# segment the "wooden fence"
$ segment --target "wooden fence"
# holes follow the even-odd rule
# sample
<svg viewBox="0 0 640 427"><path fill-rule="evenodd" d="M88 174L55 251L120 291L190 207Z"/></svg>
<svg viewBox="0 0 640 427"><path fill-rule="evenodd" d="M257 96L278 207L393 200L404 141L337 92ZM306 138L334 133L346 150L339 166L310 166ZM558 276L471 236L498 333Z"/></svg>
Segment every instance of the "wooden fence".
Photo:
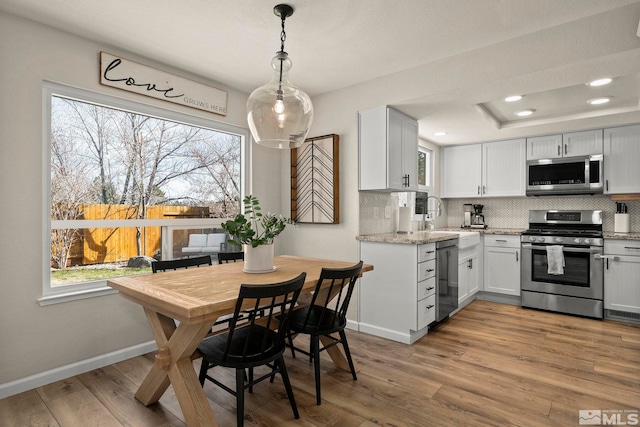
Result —
<svg viewBox="0 0 640 427"><path fill-rule="evenodd" d="M103 228L88 228L80 230L80 236L72 246L70 260L68 265L86 265L126 261L131 257L139 255L154 256L161 248L161 226L148 226L139 228L133 227ZM111 219L116 220L137 218L137 210L136 206L120 205L92 204L83 206L83 219L89 220L104 219ZM160 206L148 206L145 219L201 218L209 216L209 207L179 206ZM138 232L140 236L140 253L138 253Z"/></svg>

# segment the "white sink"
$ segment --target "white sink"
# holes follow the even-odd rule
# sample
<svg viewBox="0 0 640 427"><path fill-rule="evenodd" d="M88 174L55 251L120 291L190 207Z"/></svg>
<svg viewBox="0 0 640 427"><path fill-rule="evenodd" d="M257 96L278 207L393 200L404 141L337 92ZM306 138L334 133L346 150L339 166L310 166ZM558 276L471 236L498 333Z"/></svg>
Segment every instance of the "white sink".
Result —
<svg viewBox="0 0 640 427"><path fill-rule="evenodd" d="M458 234L459 238L458 245L459 249L461 249L477 245L480 243L480 233L472 231L446 231L453 233Z"/></svg>

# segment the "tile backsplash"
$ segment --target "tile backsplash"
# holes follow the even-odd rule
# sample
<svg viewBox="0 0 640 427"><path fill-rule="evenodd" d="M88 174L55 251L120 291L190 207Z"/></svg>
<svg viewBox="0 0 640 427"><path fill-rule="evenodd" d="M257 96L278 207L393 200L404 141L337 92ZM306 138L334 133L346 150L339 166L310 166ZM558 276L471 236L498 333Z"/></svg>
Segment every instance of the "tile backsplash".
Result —
<svg viewBox="0 0 640 427"><path fill-rule="evenodd" d="M607 196L564 197L560 196L548 196L546 197L497 198L460 199L443 199L443 207L442 216L434 218L434 226L439 227L459 227L463 221L463 204L467 203L484 205L485 220L489 228L515 228L526 229L528 225L528 212L535 209L546 210L556 209L563 210L594 210L601 209L603 213L603 225L604 231L614 231L614 216L616 209L616 203ZM397 231L397 222L398 206L403 193L377 193L359 192L360 210L360 234L373 234ZM626 202L630 216L630 232L640 232L640 201L631 201ZM390 211L390 218L385 218L385 207Z"/></svg>
<svg viewBox="0 0 640 427"><path fill-rule="evenodd" d="M363 235L393 232L397 231L398 225L398 207L406 202L411 203L407 201L406 193L383 193L359 192L359 234ZM441 216L433 218L433 223L435 227L447 227L447 214L446 201L443 200ZM414 221L412 225L413 229L417 230L419 225L419 221ZM389 211L389 217L385 218L385 211Z"/></svg>

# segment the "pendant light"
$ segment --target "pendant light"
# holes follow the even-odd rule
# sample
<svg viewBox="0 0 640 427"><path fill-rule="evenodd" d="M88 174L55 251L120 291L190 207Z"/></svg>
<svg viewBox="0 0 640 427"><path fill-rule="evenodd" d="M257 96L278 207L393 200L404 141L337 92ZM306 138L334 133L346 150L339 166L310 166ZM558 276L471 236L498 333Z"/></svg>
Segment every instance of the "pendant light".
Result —
<svg viewBox="0 0 640 427"><path fill-rule="evenodd" d="M306 93L289 82L288 74L292 66L291 61L284 49L284 43L286 39L285 26L285 19L293 14L294 9L286 4L280 4L274 7L274 14L281 18L281 44L280 49L272 60L271 66L275 74L270 82L254 90L249 97L247 102L248 124L254 139L259 144L271 148L288 149L297 148L303 144L311 125L313 116L313 108L310 98Z"/></svg>

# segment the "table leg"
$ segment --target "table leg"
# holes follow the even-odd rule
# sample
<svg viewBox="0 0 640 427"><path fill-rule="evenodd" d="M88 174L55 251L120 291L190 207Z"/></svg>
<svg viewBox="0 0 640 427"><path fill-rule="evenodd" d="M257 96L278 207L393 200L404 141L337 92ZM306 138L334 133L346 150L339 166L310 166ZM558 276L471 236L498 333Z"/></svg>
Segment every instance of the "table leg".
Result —
<svg viewBox="0 0 640 427"><path fill-rule="evenodd" d="M325 350L329 355L332 360L338 369L339 368L351 372L347 359L343 352L337 344ZM323 346L326 346L334 342L331 339L320 335L320 340ZM356 372L360 372L355 360L353 360L354 368L355 368ZM353 354L351 358L353 359Z"/></svg>
<svg viewBox="0 0 640 427"><path fill-rule="evenodd" d="M191 356L214 323L189 325L182 323L176 328L173 320L151 310L145 308L145 312L149 321L159 349L155 363L138 390L135 397L145 405L149 405L158 401L171 383L188 426L217 426L212 410L199 382L191 361Z"/></svg>
<svg viewBox="0 0 640 427"><path fill-rule="evenodd" d="M327 352L334 363L338 368L351 372L348 362L344 354L337 345L329 348L325 350ZM298 304L302 306L310 304L312 298L312 294L305 294L299 296L298 300ZM334 342L329 338L320 336L320 340L324 347ZM323 289L319 292L325 292L317 298L325 298L326 290ZM356 372L360 372L355 360L353 361ZM334 294L337 294L337 290Z"/></svg>

